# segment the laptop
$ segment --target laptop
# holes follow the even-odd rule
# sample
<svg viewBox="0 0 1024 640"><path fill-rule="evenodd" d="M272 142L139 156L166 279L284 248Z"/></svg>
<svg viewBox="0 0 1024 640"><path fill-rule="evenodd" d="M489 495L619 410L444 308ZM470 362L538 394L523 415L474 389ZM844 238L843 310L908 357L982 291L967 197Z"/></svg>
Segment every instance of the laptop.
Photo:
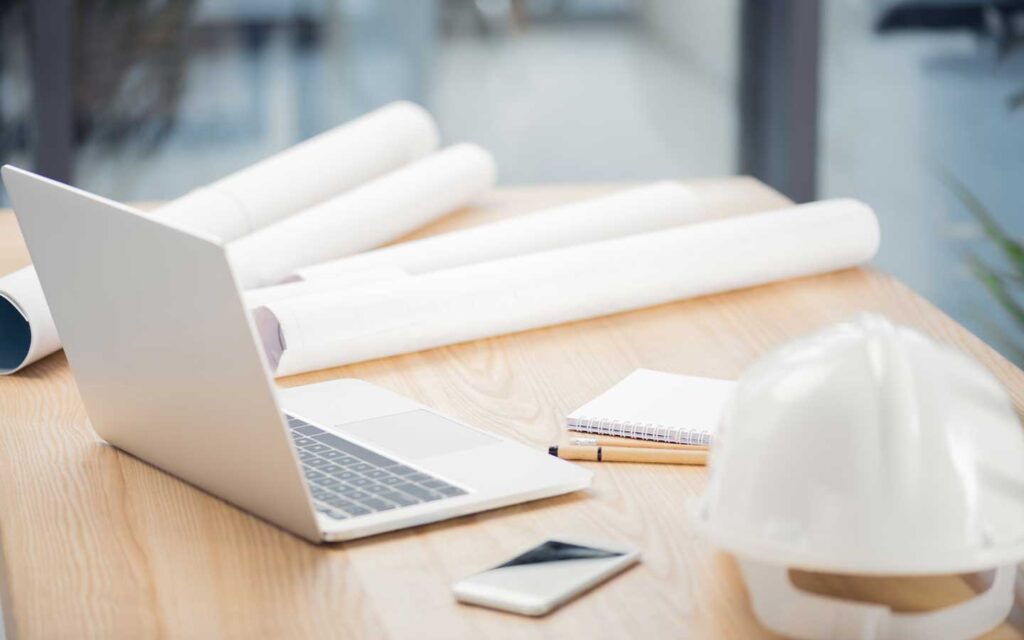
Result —
<svg viewBox="0 0 1024 640"><path fill-rule="evenodd" d="M280 527L314 542L347 540L584 489L589 486L592 473L545 453L466 425L403 396L359 380L345 379L277 390L256 339L255 329L222 244L200 233L182 229L118 203L10 166L1 171L87 412L95 431L110 444Z"/></svg>

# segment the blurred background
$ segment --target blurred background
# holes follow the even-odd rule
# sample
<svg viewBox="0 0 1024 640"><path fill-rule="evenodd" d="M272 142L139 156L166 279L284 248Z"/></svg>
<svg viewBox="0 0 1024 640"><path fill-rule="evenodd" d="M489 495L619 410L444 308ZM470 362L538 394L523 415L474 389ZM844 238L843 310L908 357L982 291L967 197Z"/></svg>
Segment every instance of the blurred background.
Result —
<svg viewBox="0 0 1024 640"><path fill-rule="evenodd" d="M896 275L1020 364L1024 359L1024 314L1016 291L1024 282L1024 204L1024 3L1019 1L919 0L141 0L0 0L0 159L120 200L168 199L399 97L419 102L436 114L446 143L472 139L496 155L502 184L645 180L749 173L799 201L846 196L861 198L876 208L883 224L883 248L875 265Z"/></svg>

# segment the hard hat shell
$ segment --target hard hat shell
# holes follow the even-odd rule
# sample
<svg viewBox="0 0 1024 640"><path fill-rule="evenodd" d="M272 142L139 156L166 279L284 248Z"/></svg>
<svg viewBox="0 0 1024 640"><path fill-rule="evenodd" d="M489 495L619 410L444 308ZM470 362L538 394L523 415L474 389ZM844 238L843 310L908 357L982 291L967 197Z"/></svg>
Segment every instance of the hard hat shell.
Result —
<svg viewBox="0 0 1024 640"><path fill-rule="evenodd" d="M708 490L693 507L694 525L717 545L745 558L807 570L858 574L925 575L975 571L1014 563L1024 558L1024 433L1005 391L988 371L964 354L878 316L864 315L784 346L758 362L741 377L712 447Z"/></svg>

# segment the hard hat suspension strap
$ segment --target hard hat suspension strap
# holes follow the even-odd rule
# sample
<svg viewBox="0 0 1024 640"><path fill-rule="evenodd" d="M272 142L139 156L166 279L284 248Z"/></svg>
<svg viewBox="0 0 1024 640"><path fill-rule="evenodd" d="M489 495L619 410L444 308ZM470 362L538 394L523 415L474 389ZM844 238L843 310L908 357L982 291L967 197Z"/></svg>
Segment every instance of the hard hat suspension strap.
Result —
<svg viewBox="0 0 1024 640"><path fill-rule="evenodd" d="M797 638L832 638L844 640L956 640L978 636L998 625L1006 618L1013 604L1013 591L1016 569L1014 565L997 568L992 586L975 597L956 605L926 613L895 613L885 605L845 600L802 591L790 581L788 567L768 564L738 557L738 562L749 592L756 617L767 627L784 635Z"/></svg>

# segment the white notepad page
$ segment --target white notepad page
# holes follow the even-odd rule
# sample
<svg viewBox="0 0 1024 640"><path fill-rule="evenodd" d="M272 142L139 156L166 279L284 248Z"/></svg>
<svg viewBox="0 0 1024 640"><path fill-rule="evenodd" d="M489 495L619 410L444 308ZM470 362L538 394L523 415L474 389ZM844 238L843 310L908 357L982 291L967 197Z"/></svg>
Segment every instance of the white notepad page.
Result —
<svg viewBox="0 0 1024 640"><path fill-rule="evenodd" d="M732 381L675 374L644 369L637 369L613 387L570 414L566 421L567 427L575 431L693 445L709 445L717 428L723 407L730 397L735 385Z"/></svg>

